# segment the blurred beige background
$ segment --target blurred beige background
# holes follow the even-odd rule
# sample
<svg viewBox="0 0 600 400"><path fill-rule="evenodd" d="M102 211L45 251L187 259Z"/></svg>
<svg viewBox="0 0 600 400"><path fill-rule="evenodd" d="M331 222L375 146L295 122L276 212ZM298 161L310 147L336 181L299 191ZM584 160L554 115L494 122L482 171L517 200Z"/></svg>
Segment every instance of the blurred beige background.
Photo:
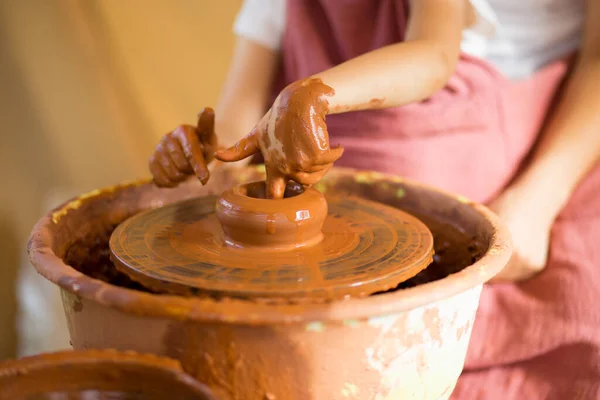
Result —
<svg viewBox="0 0 600 400"><path fill-rule="evenodd" d="M0 148L1 193L0 198L0 359L17 355L50 350L68 345L56 290L35 275L26 260L25 247L29 232L39 217L51 207L82 191L147 175L146 160L159 137L182 122L194 122L196 113L205 105L214 105L226 73L233 44L232 23L242 0L1 0L0 8L0 113L2 124Z"/></svg>

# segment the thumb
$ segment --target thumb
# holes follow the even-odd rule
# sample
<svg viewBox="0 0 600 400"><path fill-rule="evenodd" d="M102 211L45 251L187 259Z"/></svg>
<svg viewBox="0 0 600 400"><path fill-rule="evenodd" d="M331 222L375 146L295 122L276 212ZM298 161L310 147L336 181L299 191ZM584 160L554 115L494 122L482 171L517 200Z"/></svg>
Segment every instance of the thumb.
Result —
<svg viewBox="0 0 600 400"><path fill-rule="evenodd" d="M215 114L213 108L205 107L198 115L198 120L196 130L202 140L203 138L212 136L214 134Z"/></svg>
<svg viewBox="0 0 600 400"><path fill-rule="evenodd" d="M267 190L266 197L269 199L283 199L285 190L287 184L286 180L278 171L274 170L267 170L266 189Z"/></svg>
<svg viewBox="0 0 600 400"><path fill-rule="evenodd" d="M252 132L243 138L234 145L226 149L219 150L215 154L215 158L221 161L228 162L233 162L242 160L259 152L260 148L258 142L258 136L255 129Z"/></svg>
<svg viewBox="0 0 600 400"><path fill-rule="evenodd" d="M343 147L339 146L338 147L332 148L327 152L320 155L314 164L321 165L329 164L333 163L339 159L342 155L344 151Z"/></svg>

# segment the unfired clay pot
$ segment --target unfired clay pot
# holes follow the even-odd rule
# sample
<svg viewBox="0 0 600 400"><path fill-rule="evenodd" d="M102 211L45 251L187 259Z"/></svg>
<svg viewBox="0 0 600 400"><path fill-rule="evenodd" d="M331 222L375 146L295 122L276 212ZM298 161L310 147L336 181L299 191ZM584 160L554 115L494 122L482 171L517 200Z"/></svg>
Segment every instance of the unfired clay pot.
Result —
<svg viewBox="0 0 600 400"><path fill-rule="evenodd" d="M251 248L261 249L266 246L270 251L288 250L318 244L323 238L322 229L328 210L327 203L323 195L313 188L309 188L300 193L275 202L265 199L266 186L264 182L253 182L245 185L237 185L224 191L218 199L215 212L225 235L225 242L230 245ZM295 219L298 212L309 217L299 220ZM275 226L277 226L277 234L273 235ZM269 220L269 216L273 216L273 220Z"/></svg>
<svg viewBox="0 0 600 400"><path fill-rule="evenodd" d="M0 363L0 399L4 400L105 400L161 400L167 398L187 400L214 400L208 388L184 373L178 361L149 355L141 355L130 353L117 352L113 350L94 350L90 351L69 351L47 354L8 361Z"/></svg>
<svg viewBox="0 0 600 400"><path fill-rule="evenodd" d="M462 369L482 285L506 265L511 252L508 234L490 211L463 198L394 177L345 169L333 169L316 188L322 192L333 191L352 194L400 208L420 218L433 231L435 246L434 262L426 269L394 290L363 298L317 304L268 304L237 299L181 297L151 293L117 272L109 259L108 238L116 225L139 211L196 196L219 193L235 184L264 178L264 167L249 167L234 176L216 171L205 188L193 180L175 189L160 189L149 183L123 185L89 193L67 203L45 216L34 229L29 245L31 260L40 273L61 287L72 343L76 349L103 348L126 349L169 356L180 360L185 371L208 385L218 398L249 400L445 399L449 396Z"/></svg>

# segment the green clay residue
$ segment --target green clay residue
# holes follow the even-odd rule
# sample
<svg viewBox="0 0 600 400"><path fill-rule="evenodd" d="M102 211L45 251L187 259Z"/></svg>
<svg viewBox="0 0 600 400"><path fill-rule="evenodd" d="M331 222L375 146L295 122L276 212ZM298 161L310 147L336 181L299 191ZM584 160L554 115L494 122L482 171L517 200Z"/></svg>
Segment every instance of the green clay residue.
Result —
<svg viewBox="0 0 600 400"><path fill-rule="evenodd" d="M371 178L375 180L381 180L385 178L385 175L379 172L375 171L371 172L370 171Z"/></svg>
<svg viewBox="0 0 600 400"><path fill-rule="evenodd" d="M470 200L467 198L461 195L459 195L456 197L459 202L466 204L470 203Z"/></svg>
<svg viewBox="0 0 600 400"><path fill-rule="evenodd" d="M341 392L344 397L356 396L358 393L358 388L355 384L349 383L345 383L343 388Z"/></svg>
<svg viewBox="0 0 600 400"><path fill-rule="evenodd" d="M312 322L306 325L305 330L311 332L323 332L325 328L323 323L322 322L314 321L316 322Z"/></svg>
<svg viewBox="0 0 600 400"><path fill-rule="evenodd" d="M344 320L342 325L354 328L359 327L359 321L351 319L349 320Z"/></svg>
<svg viewBox="0 0 600 400"><path fill-rule="evenodd" d="M370 183L373 181L372 176L368 173L357 173L354 178L356 182L361 183Z"/></svg>
<svg viewBox="0 0 600 400"><path fill-rule="evenodd" d="M396 196L397 198L401 198L405 196L406 192L403 188L398 188L396 191Z"/></svg>
<svg viewBox="0 0 600 400"><path fill-rule="evenodd" d="M260 164L255 166L256 171L260 173L264 173L266 172L266 168L264 164Z"/></svg>
<svg viewBox="0 0 600 400"><path fill-rule="evenodd" d="M314 185L314 188L320 192L323 193L327 192L326 191L326 185L324 183L320 182L318 182L318 183Z"/></svg>

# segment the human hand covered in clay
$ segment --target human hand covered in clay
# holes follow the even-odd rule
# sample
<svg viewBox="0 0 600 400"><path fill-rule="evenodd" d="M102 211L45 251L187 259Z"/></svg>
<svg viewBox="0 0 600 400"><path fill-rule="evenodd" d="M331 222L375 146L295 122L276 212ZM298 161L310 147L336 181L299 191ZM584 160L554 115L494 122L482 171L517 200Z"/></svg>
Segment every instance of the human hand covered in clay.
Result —
<svg viewBox="0 0 600 400"><path fill-rule="evenodd" d="M328 96L333 96L334 90L315 78L292 83L279 94L272 107L250 133L233 146L215 153L216 158L224 162L240 161L261 151L265 162L267 177L267 198L282 199L288 181L292 180L303 185L311 185L318 182L341 156L344 150L340 147L330 149L329 140L325 119L328 112Z"/></svg>
<svg viewBox="0 0 600 400"><path fill-rule="evenodd" d="M164 136L156 147L149 161L149 168L155 182L159 186L172 187L183 181L191 174L195 174L202 183L206 184L209 178L208 162L210 162L217 147L217 138L214 131L214 124L215 118L214 111L210 108L205 108L198 116L198 122L196 127L189 125L182 125Z"/></svg>

